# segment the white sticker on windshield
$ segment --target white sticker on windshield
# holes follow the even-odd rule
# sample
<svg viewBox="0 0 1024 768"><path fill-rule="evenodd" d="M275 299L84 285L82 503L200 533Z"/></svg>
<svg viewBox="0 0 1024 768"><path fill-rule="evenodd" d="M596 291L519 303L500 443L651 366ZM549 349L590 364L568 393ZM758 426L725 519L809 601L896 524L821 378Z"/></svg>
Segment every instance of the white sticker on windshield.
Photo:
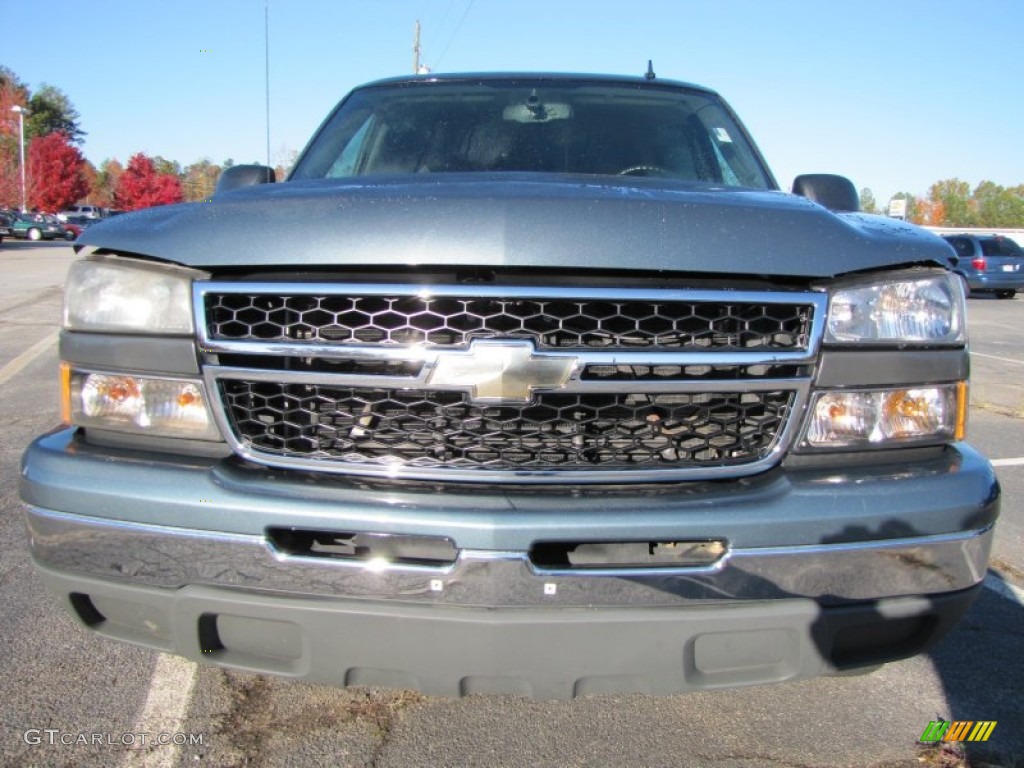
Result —
<svg viewBox="0 0 1024 768"><path fill-rule="evenodd" d="M726 128L722 127L715 127L715 135L719 142L724 143L731 143L732 140Z"/></svg>

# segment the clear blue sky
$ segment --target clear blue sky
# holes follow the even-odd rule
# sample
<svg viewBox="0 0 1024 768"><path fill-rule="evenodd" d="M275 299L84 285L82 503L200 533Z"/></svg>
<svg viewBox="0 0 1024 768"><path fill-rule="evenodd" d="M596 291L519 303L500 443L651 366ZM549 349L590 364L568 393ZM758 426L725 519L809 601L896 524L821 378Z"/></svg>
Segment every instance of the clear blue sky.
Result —
<svg viewBox="0 0 1024 768"><path fill-rule="evenodd" d="M411 72L414 21L422 22L422 61L436 71L531 70L642 74L650 57L659 76L707 85L721 92L745 121L784 188L797 173L826 171L848 175L858 187L870 187L881 202L900 190L923 195L935 180L957 177L974 184L987 179L1008 187L1024 183L1024 3L1019 0L862 0L853 4L821 0L640 0L614 3L594 0L269 0L271 131L271 155L275 163L302 146L332 106L353 86L372 79ZM81 114L85 156L97 165L109 156L124 161L138 150L188 164L198 160L249 162L266 159L264 0L92 0L88 3L54 0L27 12L23 0L0 0L0 60L34 89L47 82L66 92ZM15 35L6 21L28 15L39 23Z"/></svg>

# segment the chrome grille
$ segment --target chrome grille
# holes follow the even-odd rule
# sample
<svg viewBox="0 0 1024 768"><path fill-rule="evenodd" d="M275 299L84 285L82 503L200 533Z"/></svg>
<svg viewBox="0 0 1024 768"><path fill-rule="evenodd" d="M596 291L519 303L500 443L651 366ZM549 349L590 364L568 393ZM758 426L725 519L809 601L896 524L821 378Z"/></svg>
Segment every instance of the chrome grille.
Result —
<svg viewBox="0 0 1024 768"><path fill-rule="evenodd" d="M418 479L493 482L627 482L736 476L764 470L779 460L807 399L827 301L822 293L639 289L282 283L196 282L194 301L204 372L220 427L238 454L263 464L345 473ZM544 378L543 367L565 373Z"/></svg>
<svg viewBox="0 0 1024 768"><path fill-rule="evenodd" d="M483 405L471 403L464 392L345 388L313 384L288 384L232 380L221 382L221 393L233 424L253 448L277 455L387 465L399 461L417 467L514 470L518 469L617 468L640 466L694 467L748 462L764 457L776 441L794 395L791 391L672 394L539 394L527 405Z"/></svg>
<svg viewBox="0 0 1024 768"><path fill-rule="evenodd" d="M696 301L664 299L660 301L534 298L311 294L283 295L277 286L274 293L210 293L204 298L209 337L216 340L300 341L328 343L466 346L472 338L530 338L541 348L643 348L656 346L668 349L799 349L807 346L812 307L801 303L743 303L730 299Z"/></svg>

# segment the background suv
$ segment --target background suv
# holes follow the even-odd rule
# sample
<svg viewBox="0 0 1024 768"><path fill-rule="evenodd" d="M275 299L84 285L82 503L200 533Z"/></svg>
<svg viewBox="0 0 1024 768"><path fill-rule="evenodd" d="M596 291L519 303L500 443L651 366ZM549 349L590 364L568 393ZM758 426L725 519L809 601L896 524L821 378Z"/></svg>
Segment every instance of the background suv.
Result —
<svg viewBox="0 0 1024 768"><path fill-rule="evenodd" d="M1014 240L1002 236L959 234L943 236L954 248L956 255L952 261L953 270L965 278L971 292L994 292L998 298L1013 298L1018 290L1024 289L1024 251Z"/></svg>

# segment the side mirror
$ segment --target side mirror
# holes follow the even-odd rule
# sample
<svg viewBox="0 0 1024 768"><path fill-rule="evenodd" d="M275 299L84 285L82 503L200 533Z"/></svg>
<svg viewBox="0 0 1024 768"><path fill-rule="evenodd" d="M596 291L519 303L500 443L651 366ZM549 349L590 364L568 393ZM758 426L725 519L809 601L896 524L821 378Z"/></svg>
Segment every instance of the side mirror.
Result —
<svg viewBox="0 0 1024 768"><path fill-rule="evenodd" d="M234 165L224 170L220 175L214 193L216 195L238 188L266 183L273 183L277 180L274 170L268 166L254 165Z"/></svg>
<svg viewBox="0 0 1024 768"><path fill-rule="evenodd" d="M860 210L859 194L851 181L845 177L831 174L804 174L796 177L793 183L792 192L805 197L831 210L839 212L856 212Z"/></svg>

